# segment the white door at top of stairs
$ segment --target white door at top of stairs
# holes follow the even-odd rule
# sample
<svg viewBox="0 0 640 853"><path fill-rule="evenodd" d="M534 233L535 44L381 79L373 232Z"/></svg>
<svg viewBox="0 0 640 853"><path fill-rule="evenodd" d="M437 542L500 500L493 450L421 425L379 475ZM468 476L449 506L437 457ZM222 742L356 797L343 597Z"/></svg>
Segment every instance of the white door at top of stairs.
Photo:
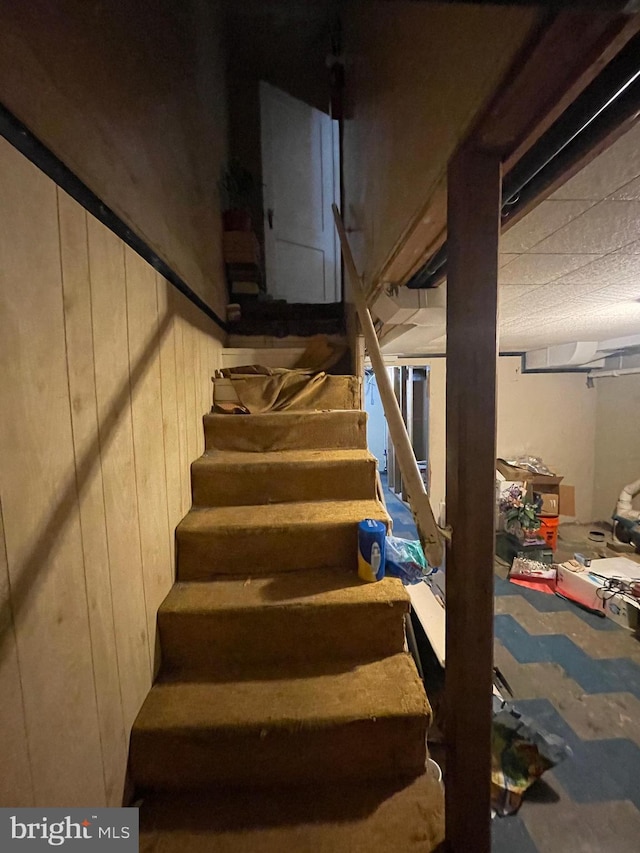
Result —
<svg viewBox="0 0 640 853"><path fill-rule="evenodd" d="M260 87L262 162L263 174L265 253L268 292L276 298L284 299L291 303L330 303L340 300L340 270L337 241L331 209L339 196L338 136L337 123L326 114L262 81Z"/></svg>

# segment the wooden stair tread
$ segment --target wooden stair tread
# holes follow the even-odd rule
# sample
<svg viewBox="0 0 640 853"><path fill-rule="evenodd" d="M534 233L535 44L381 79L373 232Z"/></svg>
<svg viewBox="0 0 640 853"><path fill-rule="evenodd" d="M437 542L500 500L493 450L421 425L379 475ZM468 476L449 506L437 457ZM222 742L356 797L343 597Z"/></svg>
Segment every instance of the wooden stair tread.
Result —
<svg viewBox="0 0 640 853"><path fill-rule="evenodd" d="M444 798L440 784L424 773L410 783L373 780L283 790L218 793L214 796L152 794L144 798L140 812L140 853L282 853L285 849L298 853L354 853L361 850L370 853L432 853L444 839Z"/></svg>
<svg viewBox="0 0 640 853"><path fill-rule="evenodd" d="M223 527L240 529L250 527L252 531L256 532L273 528L304 526L331 526L351 523L356 524L365 518L388 519L386 511L377 499L368 500L338 501L311 501L276 504L196 508L191 510L179 524L177 530L179 537L186 534L205 535L211 530L216 531Z"/></svg>
<svg viewBox="0 0 640 853"><path fill-rule="evenodd" d="M334 450L300 449L256 452L229 450L209 450L193 462L192 466L212 467L255 466L290 465L335 465L356 462L368 462L376 458L367 450L349 448Z"/></svg>
<svg viewBox="0 0 640 853"><path fill-rule="evenodd" d="M401 653L384 659L364 664L340 673L323 673L302 678L290 678L283 664L281 678L259 681L158 683L153 686L134 724L133 735L145 731L188 731L214 729L248 729L260 731L281 727L298 729L325 727L352 720L429 715L429 708L423 688L411 659L407 654Z"/></svg>
<svg viewBox="0 0 640 853"><path fill-rule="evenodd" d="M176 583L160 607L159 614L214 613L221 610L249 610L267 608L286 608L340 606L348 607L375 604L390 606L397 604L408 605L409 597L400 580L390 577L374 584L362 582L352 571L338 568L329 568L286 573L278 575L221 579L210 582L190 582Z"/></svg>

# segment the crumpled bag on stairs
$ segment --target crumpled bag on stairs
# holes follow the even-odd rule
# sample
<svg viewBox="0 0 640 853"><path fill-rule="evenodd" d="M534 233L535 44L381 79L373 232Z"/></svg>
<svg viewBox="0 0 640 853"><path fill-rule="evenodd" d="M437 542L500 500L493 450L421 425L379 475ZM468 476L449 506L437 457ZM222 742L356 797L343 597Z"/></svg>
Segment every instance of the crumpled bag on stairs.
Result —
<svg viewBox="0 0 640 853"><path fill-rule="evenodd" d="M221 369L219 377L234 379L233 386L239 398L239 404L224 404L218 407L214 402L214 411L256 414L274 411L282 411L293 407L311 409L318 408L315 403L321 399L323 387L330 379L330 375L325 372L342 358L348 348L345 344L331 342L324 334L313 337L294 368L272 368L255 364ZM242 377L251 377L245 381Z"/></svg>
<svg viewBox="0 0 640 853"><path fill-rule="evenodd" d="M285 410L304 403L306 409L315 409L314 401L320 400L321 387L328 379L328 375L324 373L313 374L306 370L273 369L254 366L253 373L246 368L232 368L221 371L225 379L235 376L233 386L238 396L240 405L247 413L254 414ZM241 375L250 376L250 380L242 380ZM232 373L242 370L242 374ZM268 375L261 371L269 371Z"/></svg>

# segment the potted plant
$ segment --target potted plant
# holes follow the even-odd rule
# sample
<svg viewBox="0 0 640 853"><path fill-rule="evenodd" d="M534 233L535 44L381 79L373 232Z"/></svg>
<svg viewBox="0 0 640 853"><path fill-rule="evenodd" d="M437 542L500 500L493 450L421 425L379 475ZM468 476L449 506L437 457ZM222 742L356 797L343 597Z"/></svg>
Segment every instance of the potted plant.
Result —
<svg viewBox="0 0 640 853"><path fill-rule="evenodd" d="M223 227L225 231L252 231L252 226L251 210L258 205L258 183L254 175L241 164L239 160L233 158L224 168L219 183L219 187L223 212Z"/></svg>
<svg viewBox="0 0 640 853"><path fill-rule="evenodd" d="M500 511L504 514L505 524L505 529L522 540L538 538L540 527L539 505L526 500L523 490L515 484L504 495L500 503Z"/></svg>

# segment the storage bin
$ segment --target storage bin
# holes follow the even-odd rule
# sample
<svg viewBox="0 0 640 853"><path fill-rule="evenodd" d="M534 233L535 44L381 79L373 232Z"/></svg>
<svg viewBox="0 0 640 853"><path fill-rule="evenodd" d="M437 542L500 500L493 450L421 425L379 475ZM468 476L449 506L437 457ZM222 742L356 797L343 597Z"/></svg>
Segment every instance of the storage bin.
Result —
<svg viewBox="0 0 640 853"><path fill-rule="evenodd" d="M540 534L552 549L556 551L558 533L559 517L543 517L540 519L541 525L540 530Z"/></svg>

